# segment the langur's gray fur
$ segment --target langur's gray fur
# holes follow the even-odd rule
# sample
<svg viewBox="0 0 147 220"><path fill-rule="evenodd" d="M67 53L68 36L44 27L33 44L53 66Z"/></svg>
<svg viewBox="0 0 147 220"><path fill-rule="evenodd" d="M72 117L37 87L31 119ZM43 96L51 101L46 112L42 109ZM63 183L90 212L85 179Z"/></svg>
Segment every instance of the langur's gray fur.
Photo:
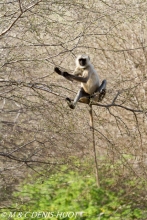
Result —
<svg viewBox="0 0 147 220"><path fill-rule="evenodd" d="M76 60L76 67L74 72L73 75L66 72L62 72L58 67L55 67L55 72L63 76L67 79L71 81L75 80L76 81L81 82L81 88L78 92L73 102L68 98L66 98L68 104L70 108L74 109L76 105L80 98L85 97L89 97L93 94L99 90L100 86L100 82L98 74L93 65L91 64L90 57L86 55L79 55Z"/></svg>

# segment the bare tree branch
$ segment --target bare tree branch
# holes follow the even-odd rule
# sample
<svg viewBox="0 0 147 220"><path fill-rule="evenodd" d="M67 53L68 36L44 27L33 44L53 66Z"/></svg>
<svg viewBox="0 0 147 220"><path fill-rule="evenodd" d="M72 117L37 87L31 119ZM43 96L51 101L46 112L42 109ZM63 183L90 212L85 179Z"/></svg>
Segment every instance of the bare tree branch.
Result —
<svg viewBox="0 0 147 220"><path fill-rule="evenodd" d="M20 0L18 0L19 2L20 11L22 11L20 13L14 21L10 24L8 28L6 28L1 34L0 32L0 37L4 35L10 31L15 24L21 17L24 13L31 9L40 3L42 0L39 0L35 3L29 6L27 9L23 10L22 9Z"/></svg>

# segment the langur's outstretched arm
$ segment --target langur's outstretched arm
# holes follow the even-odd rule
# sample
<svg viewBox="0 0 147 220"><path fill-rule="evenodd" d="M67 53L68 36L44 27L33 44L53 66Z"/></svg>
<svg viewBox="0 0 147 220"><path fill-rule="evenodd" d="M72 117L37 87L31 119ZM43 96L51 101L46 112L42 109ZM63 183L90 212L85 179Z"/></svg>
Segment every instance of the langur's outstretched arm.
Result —
<svg viewBox="0 0 147 220"><path fill-rule="evenodd" d="M89 77L90 76L85 77L81 77L74 75L72 75L66 72L62 72L57 66L56 68L55 66L54 71L60 75L61 75L67 79L71 81L75 80L76 81L80 82L85 83L88 81Z"/></svg>

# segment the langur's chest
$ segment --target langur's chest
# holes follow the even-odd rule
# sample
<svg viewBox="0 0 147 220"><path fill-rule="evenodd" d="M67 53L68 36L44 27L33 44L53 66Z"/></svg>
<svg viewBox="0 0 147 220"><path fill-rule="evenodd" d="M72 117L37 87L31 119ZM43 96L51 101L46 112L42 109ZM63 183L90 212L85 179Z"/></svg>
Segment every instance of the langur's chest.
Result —
<svg viewBox="0 0 147 220"><path fill-rule="evenodd" d="M89 73L89 72L85 70L85 72L84 70L82 75L85 79L85 77L88 77L89 74L89 79L88 80L86 84L88 84L92 82L94 83L96 79L96 75L94 73L90 73L90 76Z"/></svg>
<svg viewBox="0 0 147 220"><path fill-rule="evenodd" d="M85 77L89 76L88 75L88 71L86 70L84 71L83 72L82 76Z"/></svg>

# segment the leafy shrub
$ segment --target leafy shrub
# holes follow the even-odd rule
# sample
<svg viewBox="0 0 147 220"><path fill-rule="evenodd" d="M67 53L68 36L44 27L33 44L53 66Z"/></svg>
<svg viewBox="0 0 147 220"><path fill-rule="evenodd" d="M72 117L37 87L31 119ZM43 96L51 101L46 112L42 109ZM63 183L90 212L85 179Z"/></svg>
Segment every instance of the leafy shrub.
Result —
<svg viewBox="0 0 147 220"><path fill-rule="evenodd" d="M49 219L56 220L60 219L69 220L75 219L80 220L88 219L86 220L96 220L98 219L103 220L107 219L111 220L117 220L122 219L126 220L135 219L142 219L142 211L138 208L133 208L130 204L125 202L121 197L121 193L117 194L111 191L102 188L98 188L95 184L95 179L89 175L84 177L77 172L67 171L65 167L62 172L54 174L47 180L42 183L40 179L35 184L24 185L20 192L15 194L21 204L13 206L15 212L11 210L7 210L7 219L23 220L30 219L38 220Z"/></svg>

